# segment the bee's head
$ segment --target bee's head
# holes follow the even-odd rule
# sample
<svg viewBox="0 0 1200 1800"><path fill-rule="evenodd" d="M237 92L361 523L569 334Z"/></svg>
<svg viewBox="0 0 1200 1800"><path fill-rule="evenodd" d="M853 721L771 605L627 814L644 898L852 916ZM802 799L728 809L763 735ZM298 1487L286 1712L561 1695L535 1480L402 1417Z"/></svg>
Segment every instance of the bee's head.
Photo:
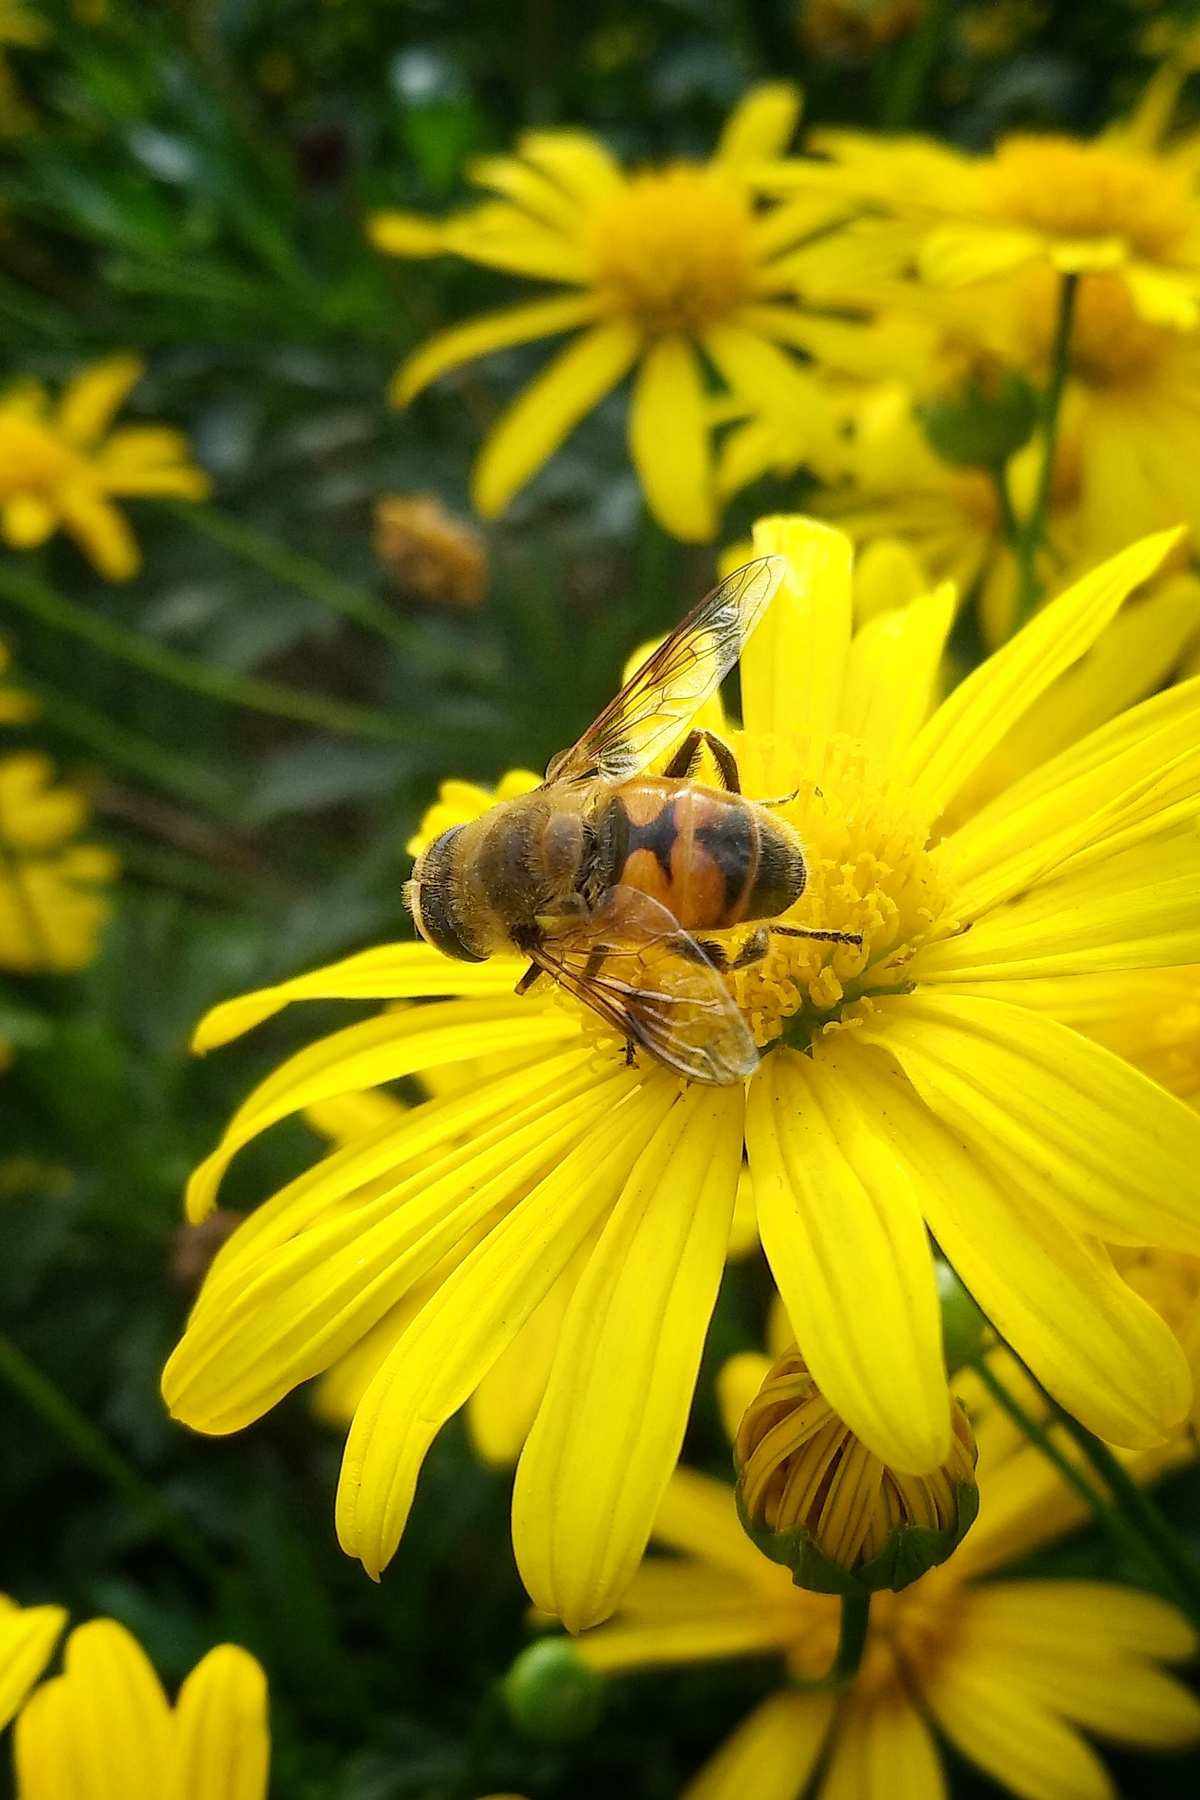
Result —
<svg viewBox="0 0 1200 1800"><path fill-rule="evenodd" d="M417 857L411 878L404 886L404 900L412 914L417 931L423 939L448 957L473 962L486 960L466 940L462 917L456 901L458 885L456 842L464 826L455 824L441 834Z"/></svg>

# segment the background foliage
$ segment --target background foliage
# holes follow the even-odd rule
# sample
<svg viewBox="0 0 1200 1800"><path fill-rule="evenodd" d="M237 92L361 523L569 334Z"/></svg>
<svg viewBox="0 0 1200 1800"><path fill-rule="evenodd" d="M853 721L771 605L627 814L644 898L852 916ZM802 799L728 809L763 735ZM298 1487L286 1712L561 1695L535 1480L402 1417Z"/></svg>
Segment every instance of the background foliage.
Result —
<svg viewBox="0 0 1200 1800"><path fill-rule="evenodd" d="M124 871L99 959L78 977L3 979L0 1030L17 1054L0 1083L0 1308L5 1332L45 1385L10 1358L2 1402L0 1589L128 1621L171 1682L222 1636L247 1643L270 1671L280 1800L457 1800L506 1787L536 1796L671 1795L767 1682L753 1663L613 1685L599 1732L563 1749L523 1742L506 1719L494 1683L526 1636L506 1530L507 1480L478 1466L456 1426L436 1448L402 1552L378 1589L334 1547L330 1510L340 1444L312 1420L303 1394L228 1442L192 1440L164 1418L156 1382L197 1278L197 1248L178 1234L180 1184L250 1082L325 1022L282 1019L209 1064L188 1060L189 1027L214 999L403 931L405 842L443 774L491 778L514 763L538 767L599 707L632 644L669 623L709 584L713 555L675 545L647 520L626 462L617 406L590 420L489 537L490 593L481 611L434 610L390 586L372 554L372 506L382 492L433 491L465 513L466 470L483 428L538 353L513 353L397 415L384 399L393 366L432 326L504 297L505 284L469 267L387 262L366 245L364 215L381 204L443 209L469 153L503 147L527 123L584 122L629 157L708 150L726 110L753 78L800 78L815 120L920 127L972 145L1017 122L1090 130L1130 100L1149 8L1133 4L800 4L800 0L523 0L516 5L350 0L57 0L42 43L8 47L0 173L0 309L4 375L59 379L101 353L134 348L150 361L128 413L183 426L216 486L210 504L132 503L145 572L122 588L100 582L67 540L2 563L0 621L25 685L43 702L35 737L84 785ZM240 1159L228 1204L259 1196L303 1164L310 1147L294 1125ZM757 1338L765 1297L752 1273L733 1271L709 1346L710 1363ZM1195 1771L1167 1760L1127 1776L1130 1793L1184 1794ZM714 1415L702 1402L689 1449L715 1468L724 1457ZM1056 1567L1098 1569L1107 1553L1089 1538L1056 1553ZM244 676L274 684L253 708L221 697ZM319 696L317 722L290 719L288 693ZM1185 1479L1165 1499L1181 1521L1197 1491ZM878 14L899 22L891 42L869 43ZM763 486L741 502L746 517L778 498ZM985 1786L959 1769L963 1795Z"/></svg>

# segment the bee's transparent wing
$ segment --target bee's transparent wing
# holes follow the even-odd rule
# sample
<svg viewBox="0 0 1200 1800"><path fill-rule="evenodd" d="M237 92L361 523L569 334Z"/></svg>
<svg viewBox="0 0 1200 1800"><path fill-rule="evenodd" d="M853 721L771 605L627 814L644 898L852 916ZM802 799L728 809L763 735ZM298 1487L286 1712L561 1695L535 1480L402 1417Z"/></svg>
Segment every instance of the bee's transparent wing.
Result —
<svg viewBox="0 0 1200 1800"><path fill-rule="evenodd" d="M773 599L787 566L782 556L767 556L739 568L702 600L636 672L573 747L553 757L547 769L547 782L595 778L620 782L642 771L674 740L708 698L716 692Z"/></svg>
<svg viewBox="0 0 1200 1800"><path fill-rule="evenodd" d="M759 1059L755 1043L725 983L705 951L662 904L637 890L619 884L607 893L599 909L583 922L559 931L531 953L532 960L561 987L658 1060L692 1080L721 1085L736 1083L752 1073Z"/></svg>

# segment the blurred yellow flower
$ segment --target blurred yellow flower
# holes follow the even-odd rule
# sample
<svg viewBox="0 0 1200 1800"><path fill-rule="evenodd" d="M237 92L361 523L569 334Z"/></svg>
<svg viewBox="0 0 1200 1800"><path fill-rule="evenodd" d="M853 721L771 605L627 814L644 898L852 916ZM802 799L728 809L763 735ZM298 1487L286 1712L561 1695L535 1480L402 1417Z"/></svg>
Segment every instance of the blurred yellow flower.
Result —
<svg viewBox="0 0 1200 1800"><path fill-rule="evenodd" d="M270 1754L266 1679L258 1662L243 1649L227 1643L209 1652L186 1678L173 1709L154 1670L139 1644L124 1627L109 1619L96 1619L71 1632L64 1651L64 1672L39 1686L18 1714L14 1735L16 1800L64 1800L64 1796L109 1795L125 1800L266 1800Z"/></svg>
<svg viewBox="0 0 1200 1800"><path fill-rule="evenodd" d="M783 153L798 121L799 94L786 83L752 89L725 125L715 157L708 164L676 163L625 174L598 140L579 131L542 131L525 134L515 156L483 158L469 171L475 184L497 196L443 223L389 211L375 216L370 233L378 248L406 258L450 253L514 275L560 284L550 295L444 330L416 351L395 377L393 400L403 405L445 372L496 350L576 330L580 333L528 387L490 432L474 472L473 501L484 515L498 515L584 416L636 368L629 418L629 448L649 505L666 528L682 539L708 540L716 529L706 365L756 411L788 406L802 417L809 403L809 377L787 350L798 314L786 296L793 279L788 257L825 220L829 206L803 199L784 206L756 206L744 175L748 165Z"/></svg>
<svg viewBox="0 0 1200 1800"><path fill-rule="evenodd" d="M904 221L919 276L935 285L961 286L1036 265L1060 274L1114 273L1140 319L1188 331L1200 323L1200 206L1195 185L1200 163L1200 134L1192 133L1161 149L1151 142L1137 114L1091 141L1060 134L1010 133L988 155L970 156L931 139L890 137L851 131L822 131L811 137L812 158L785 160L751 170L752 177L774 195L823 195Z"/></svg>
<svg viewBox="0 0 1200 1800"><path fill-rule="evenodd" d="M385 495L376 502L374 514L374 551L380 563L395 585L431 603L471 609L483 604L488 581L487 550L479 533L465 520L451 514L434 494Z"/></svg>
<svg viewBox="0 0 1200 1800"><path fill-rule="evenodd" d="M55 404L39 381L24 381L0 397L0 537L13 549L31 549L44 543L57 529L68 533L105 579L122 582L137 574L141 559L133 535L114 499L143 496L201 500L209 493L209 478L192 463L184 434L162 425L128 425L110 429L113 418L144 370L140 359L120 354L95 363L71 379Z"/></svg>
<svg viewBox="0 0 1200 1800"><path fill-rule="evenodd" d="M806 1361L831 1405L871 1450L904 1473L932 1469L950 1446L930 1229L980 1304L1059 1400L1112 1442L1159 1444L1186 1414L1192 1391L1184 1355L1165 1325L1116 1275L1096 1240L1200 1251L1192 1175L1200 1153L1200 1117L1134 1067L1020 998L1013 983L1200 961L1198 682L1176 688L1072 743L952 829L940 829L961 791L1047 688L1101 638L1131 590L1154 575L1173 540L1147 540L1082 579L936 705L954 594L938 590L852 631L852 556L844 535L808 520L762 521L755 547L789 556L793 572L741 659L744 729L727 731L750 795L791 796L784 810L806 844L810 881L791 921L862 934L862 947L791 938L728 981L766 1057L746 1088L687 1086L655 1063L627 1066L622 1040L557 992L513 995L521 961L449 962L424 944L387 945L217 1008L199 1028L196 1047L210 1050L303 997L430 1001L356 1024L295 1056L248 1097L190 1184L190 1217L207 1214L230 1160L262 1130L309 1105L483 1057L506 1058L504 1071L364 1130L250 1216L219 1253L162 1382L172 1413L202 1432L233 1432L345 1356L402 1303L415 1311L357 1404L337 1504L340 1541L376 1576L395 1553L431 1440L547 1305L562 1308L549 1377L517 1469L513 1535L522 1576L538 1604L580 1629L611 1612L636 1565L682 1438L747 1149L762 1241Z"/></svg>
<svg viewBox="0 0 1200 1800"><path fill-rule="evenodd" d="M681 1468L671 1480L653 1534L672 1555L643 1563L616 1618L580 1639L575 1650L591 1668L607 1673L774 1653L784 1659L779 1682L683 1791L683 1800L800 1800L820 1766L814 1794L823 1800L939 1800L949 1792L933 1728L1005 1789L1027 1800L1113 1800L1114 1787L1082 1730L1133 1748L1183 1748L1200 1740L1200 1702L1162 1666L1194 1655L1196 1636L1182 1615L1164 1600L1129 1588L1089 1580L998 1578L1006 1568L1080 1522L1081 1503L1038 1449L1013 1434L1004 1415L985 1411L977 1422L981 1517L952 1557L900 1593L879 1593L872 1601L864 1660L846 1692L804 1691L792 1683L820 1680L832 1662L840 1619L838 1600L792 1587L788 1572L763 1558L742 1533L729 1486Z"/></svg>
<svg viewBox="0 0 1200 1800"><path fill-rule="evenodd" d="M16 1715L49 1661L67 1620L66 1611L55 1606L19 1607L6 1596L0 1594L0 1730Z"/></svg>
<svg viewBox="0 0 1200 1800"><path fill-rule="evenodd" d="M54 783L52 765L46 757L36 752L13 752L0 759L0 968L23 974L70 972L84 967L95 954L98 936L110 910L106 889L116 876L116 859L104 848L76 841L89 813L83 793L72 786Z"/></svg>

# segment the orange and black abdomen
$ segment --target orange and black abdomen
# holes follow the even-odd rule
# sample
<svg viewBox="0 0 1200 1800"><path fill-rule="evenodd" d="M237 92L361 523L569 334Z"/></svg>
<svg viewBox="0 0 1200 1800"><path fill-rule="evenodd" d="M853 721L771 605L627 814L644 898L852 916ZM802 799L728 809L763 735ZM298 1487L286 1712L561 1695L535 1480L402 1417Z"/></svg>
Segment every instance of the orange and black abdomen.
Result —
<svg viewBox="0 0 1200 1800"><path fill-rule="evenodd" d="M687 931L718 930L746 921L776 917L788 909L804 890L806 866L794 833L745 797L672 779L650 777L625 783L613 793L595 823L597 846L595 873L602 886L624 883L650 895L664 905Z"/></svg>

